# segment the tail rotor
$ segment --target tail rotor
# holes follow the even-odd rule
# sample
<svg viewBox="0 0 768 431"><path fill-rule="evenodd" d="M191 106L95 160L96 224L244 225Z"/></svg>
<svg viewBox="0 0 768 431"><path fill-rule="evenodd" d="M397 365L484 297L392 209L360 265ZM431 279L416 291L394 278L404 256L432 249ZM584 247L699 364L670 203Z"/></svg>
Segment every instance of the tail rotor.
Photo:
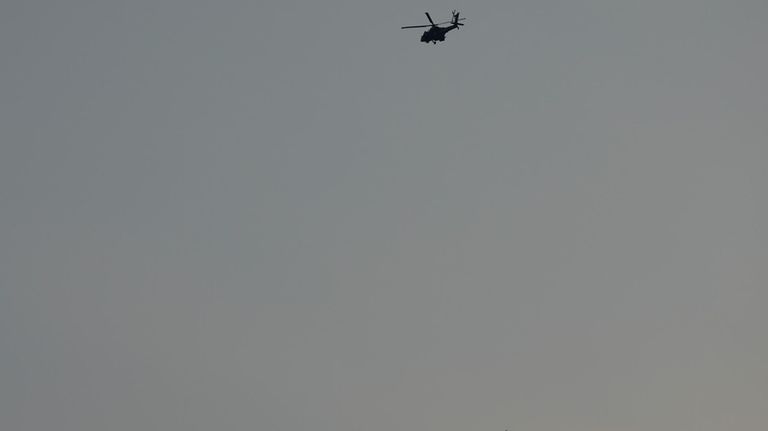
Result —
<svg viewBox="0 0 768 431"><path fill-rule="evenodd" d="M460 12L453 10L452 13L453 18L451 22L452 24L457 26L457 30L460 26L462 26L465 24L458 21L463 20L463 18L460 18Z"/></svg>

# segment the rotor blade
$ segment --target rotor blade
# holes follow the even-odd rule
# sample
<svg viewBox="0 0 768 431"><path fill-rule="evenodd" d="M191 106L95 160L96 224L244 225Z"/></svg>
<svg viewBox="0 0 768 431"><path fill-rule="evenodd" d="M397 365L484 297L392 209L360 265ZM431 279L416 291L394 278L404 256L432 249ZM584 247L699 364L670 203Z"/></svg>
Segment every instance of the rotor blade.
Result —
<svg viewBox="0 0 768 431"><path fill-rule="evenodd" d="M426 15L429 21L432 25L435 25L431 17L428 12L425 12Z"/></svg>
<svg viewBox="0 0 768 431"><path fill-rule="evenodd" d="M432 27L432 25L418 25L416 26L404 26L400 28L402 29L415 28Z"/></svg>
<svg viewBox="0 0 768 431"><path fill-rule="evenodd" d="M441 22L434 25L452 24L454 23L454 21L444 21L446 22ZM457 21L462 21L466 19L467 18L461 18ZM462 23L455 22L457 23L460 25L465 25Z"/></svg>

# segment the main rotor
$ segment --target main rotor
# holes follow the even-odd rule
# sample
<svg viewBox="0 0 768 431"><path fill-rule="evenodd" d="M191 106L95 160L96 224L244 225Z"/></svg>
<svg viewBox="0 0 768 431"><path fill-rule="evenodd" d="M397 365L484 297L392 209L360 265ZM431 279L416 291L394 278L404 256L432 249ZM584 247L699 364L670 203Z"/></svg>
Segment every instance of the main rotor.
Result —
<svg viewBox="0 0 768 431"><path fill-rule="evenodd" d="M441 25L450 24L463 27L464 23L459 22L465 20L465 18L459 18L459 12L453 9L452 13L453 17L450 21L441 22L436 24L432 19L429 13L425 11L425 14L430 24L424 25L408 26L404 26L400 29L414 28L435 27Z"/></svg>

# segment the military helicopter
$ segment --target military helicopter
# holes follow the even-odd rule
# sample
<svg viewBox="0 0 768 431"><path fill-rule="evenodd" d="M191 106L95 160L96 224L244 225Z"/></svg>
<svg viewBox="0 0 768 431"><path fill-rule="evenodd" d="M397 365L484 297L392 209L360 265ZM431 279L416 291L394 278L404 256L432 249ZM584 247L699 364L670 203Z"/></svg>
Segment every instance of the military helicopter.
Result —
<svg viewBox="0 0 768 431"><path fill-rule="evenodd" d="M431 42L435 44L439 41L445 41L445 34L450 31L464 25L463 23L459 22L466 18L459 18L459 13L454 9L452 13L453 17L450 21L443 22L436 24L433 21L429 13L425 12L430 24L428 25L407 26L401 27L401 29L431 27L421 35L421 41L427 43ZM437 27L444 24L452 24L447 27Z"/></svg>

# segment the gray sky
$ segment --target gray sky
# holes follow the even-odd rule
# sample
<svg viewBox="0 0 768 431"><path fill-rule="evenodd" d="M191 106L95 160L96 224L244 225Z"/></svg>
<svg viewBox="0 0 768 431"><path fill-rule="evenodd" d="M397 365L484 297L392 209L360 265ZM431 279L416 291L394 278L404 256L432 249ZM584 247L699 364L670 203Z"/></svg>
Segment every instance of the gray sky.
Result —
<svg viewBox="0 0 768 431"><path fill-rule="evenodd" d="M763 0L544 0L437 2L135 0L130 1L3 1L0 17L0 426L13 431L257 430L368 431L707 431L764 429L768 421L768 144L768 3ZM463 11L467 25L436 46L419 43L420 30L399 30L399 26L423 24L426 9L443 21L454 7Z"/></svg>

